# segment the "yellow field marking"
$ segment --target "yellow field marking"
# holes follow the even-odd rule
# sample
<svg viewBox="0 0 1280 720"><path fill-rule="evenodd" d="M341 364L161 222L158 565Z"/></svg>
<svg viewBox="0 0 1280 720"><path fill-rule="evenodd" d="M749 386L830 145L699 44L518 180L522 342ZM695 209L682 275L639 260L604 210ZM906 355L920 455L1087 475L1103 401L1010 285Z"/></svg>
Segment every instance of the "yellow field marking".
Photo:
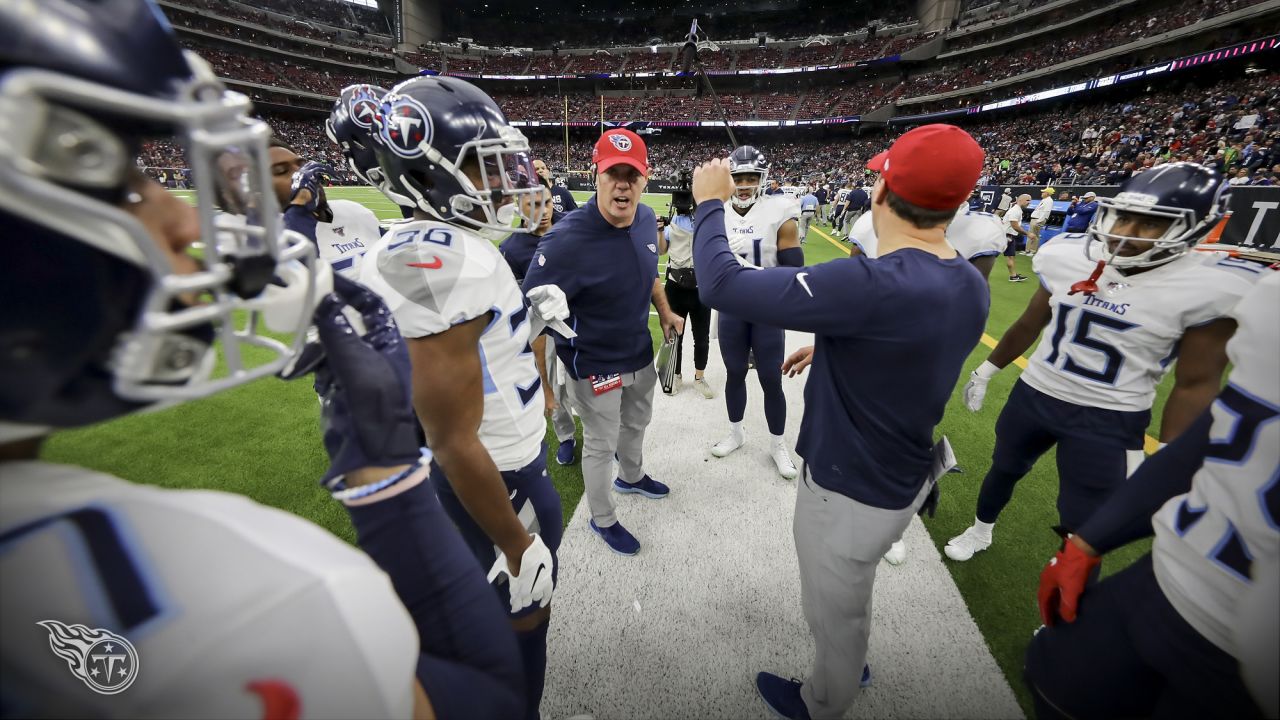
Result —
<svg viewBox="0 0 1280 720"><path fill-rule="evenodd" d="M838 241L826 233L816 226L812 226L808 229L818 233L818 234L847 255L851 253L851 249Z"/></svg>

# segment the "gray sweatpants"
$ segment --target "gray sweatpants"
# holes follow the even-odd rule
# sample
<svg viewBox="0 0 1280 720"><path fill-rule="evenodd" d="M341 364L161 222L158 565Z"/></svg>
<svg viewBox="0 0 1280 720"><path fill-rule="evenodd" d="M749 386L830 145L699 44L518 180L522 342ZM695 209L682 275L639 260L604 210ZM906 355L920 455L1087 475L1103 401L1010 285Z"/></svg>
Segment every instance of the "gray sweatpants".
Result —
<svg viewBox="0 0 1280 720"><path fill-rule="evenodd" d="M805 242L810 224L815 218L815 214L802 212L798 219L798 236L801 243Z"/></svg>
<svg viewBox="0 0 1280 720"><path fill-rule="evenodd" d="M552 426L558 442L574 439L576 428L570 409L570 398L568 397L567 386L557 382L559 360L555 350L555 341L549 337L546 346L546 365L548 380L552 387L558 406L551 416ZM572 382L571 378L566 375L566 382Z"/></svg>
<svg viewBox="0 0 1280 720"><path fill-rule="evenodd" d="M582 421L583 433L582 470L588 505L597 526L607 527L617 523L612 489L614 453L618 455L621 476L624 481L634 483L643 479L643 445L645 432L652 416L652 400L657 377L653 365L649 364L639 371L622 375L623 387L595 396L589 380L568 380L570 398Z"/></svg>
<svg viewBox="0 0 1280 720"><path fill-rule="evenodd" d="M800 573L803 612L817 646L813 670L800 691L811 717L817 720L841 718L860 692L860 678L866 659L872 613L872 592L878 562L894 541L898 540L927 495L928 482L911 506L898 510L875 508L819 486L811 479L806 464L801 471L793 528Z"/></svg>

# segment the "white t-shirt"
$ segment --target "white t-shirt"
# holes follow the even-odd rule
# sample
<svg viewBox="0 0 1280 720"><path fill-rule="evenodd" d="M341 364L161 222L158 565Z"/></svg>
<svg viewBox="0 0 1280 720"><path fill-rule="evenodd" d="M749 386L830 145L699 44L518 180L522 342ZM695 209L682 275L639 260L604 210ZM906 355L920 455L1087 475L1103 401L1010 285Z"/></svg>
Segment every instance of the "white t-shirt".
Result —
<svg viewBox="0 0 1280 720"><path fill-rule="evenodd" d="M418 220L398 224L369 251L361 263L359 282L380 295L390 308L405 338L417 338L442 333L456 325L492 312L493 318L479 340L484 390L484 408L479 437L500 471L519 470L534 460L540 452L545 429L540 380L531 349L530 327L521 291L505 259L491 242L464 230L443 223Z"/></svg>
<svg viewBox="0 0 1280 720"><path fill-rule="evenodd" d="M1195 252L1140 274L1124 275L1108 265L1097 282L1100 289L1095 295L1070 294L1071 285L1089 277L1097 263L1085 256L1085 244L1092 241L1082 233L1058 235L1035 254L1032 267L1051 296L1052 317L1021 378L1034 388L1056 398L1079 405L1121 411L1139 411L1151 409L1157 385L1173 364L1179 343L1186 330L1225 317L1268 270L1255 263L1231 258L1220 252ZM1092 254L1099 258L1101 242Z"/></svg>
<svg viewBox="0 0 1280 720"><path fill-rule="evenodd" d="M1226 350L1233 366L1227 385L1212 406L1211 445L1203 464L1193 478L1190 492L1170 499L1152 518L1155 537L1152 549L1154 574L1167 599L1189 624L1224 651L1244 661L1250 660L1238 648L1233 630L1239 598L1248 590L1260 565L1280 563L1280 482L1276 482L1280 467L1280 326L1274 314L1280 306L1280 273L1270 272L1231 313L1239 325ZM1270 622L1276 622L1276 608L1272 604Z"/></svg>
<svg viewBox="0 0 1280 720"><path fill-rule="evenodd" d="M160 489L73 467L33 461L0 463L4 478L0 511L0 642L7 708L22 714L50 716L262 718L265 698L248 688L252 682L271 683L277 697L295 696L305 717L406 717L413 711L412 691L419 651L417 630L386 576L366 554L294 515L223 492ZM69 647L95 678L137 671L133 683L117 695L102 695L90 689L52 649L51 631L36 623L49 620L117 633L136 648L136 662L126 660L119 646Z"/></svg>
<svg viewBox="0 0 1280 720"><path fill-rule="evenodd" d="M1009 236L1018 236L1019 232L1013 228L1016 226L1020 226L1023 220L1024 212L1021 205L1014 202L1006 211L1003 217L1004 229L1005 234Z"/></svg>
<svg viewBox="0 0 1280 720"><path fill-rule="evenodd" d="M380 238L382 234L378 219L374 213L358 203L348 200L337 199L328 201L333 214L332 223L319 222L316 226L316 239L321 259L331 264L335 272L353 280L359 276L358 261Z"/></svg>
<svg viewBox="0 0 1280 720"><path fill-rule="evenodd" d="M777 195L760 197L743 216L734 209L726 209L725 222L730 249L749 264L764 268L777 267L777 253L778 231L787 221L798 219L798 205L790 199Z"/></svg>

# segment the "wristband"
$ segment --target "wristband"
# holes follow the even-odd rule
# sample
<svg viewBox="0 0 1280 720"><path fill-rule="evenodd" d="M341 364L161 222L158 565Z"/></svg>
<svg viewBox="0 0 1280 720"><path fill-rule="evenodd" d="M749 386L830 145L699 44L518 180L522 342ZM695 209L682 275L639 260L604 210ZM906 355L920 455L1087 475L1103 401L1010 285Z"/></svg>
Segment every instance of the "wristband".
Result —
<svg viewBox="0 0 1280 720"><path fill-rule="evenodd" d="M984 380L989 380L997 374L1002 369L987 360L982 363L974 372L974 375Z"/></svg>

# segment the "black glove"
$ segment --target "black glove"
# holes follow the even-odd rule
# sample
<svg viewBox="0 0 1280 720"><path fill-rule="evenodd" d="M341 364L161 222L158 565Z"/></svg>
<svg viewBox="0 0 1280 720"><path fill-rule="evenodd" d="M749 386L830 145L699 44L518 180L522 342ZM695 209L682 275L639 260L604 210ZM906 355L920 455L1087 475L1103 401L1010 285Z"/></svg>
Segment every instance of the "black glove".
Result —
<svg viewBox="0 0 1280 720"><path fill-rule="evenodd" d="M316 390L322 401L323 442L332 462L321 483L332 489L347 472L366 467L391 467L415 463L421 456L416 430L417 421L411 405L411 367L406 346L392 315L380 297L363 286L335 275L334 292L322 300L315 314L315 324L327 357L325 362L316 372ZM347 305L361 313L366 330L362 337L342 312Z"/></svg>
<svg viewBox="0 0 1280 720"><path fill-rule="evenodd" d="M933 482L932 486L925 500L917 512L918 516L933 518L936 512L940 495L939 482Z"/></svg>
<svg viewBox="0 0 1280 720"><path fill-rule="evenodd" d="M293 174L292 180L290 201L292 202L302 189L310 192L311 196L303 206L308 212L315 213L321 204L322 188L322 181L331 179L334 173L333 169L329 165L315 161L309 161Z"/></svg>

